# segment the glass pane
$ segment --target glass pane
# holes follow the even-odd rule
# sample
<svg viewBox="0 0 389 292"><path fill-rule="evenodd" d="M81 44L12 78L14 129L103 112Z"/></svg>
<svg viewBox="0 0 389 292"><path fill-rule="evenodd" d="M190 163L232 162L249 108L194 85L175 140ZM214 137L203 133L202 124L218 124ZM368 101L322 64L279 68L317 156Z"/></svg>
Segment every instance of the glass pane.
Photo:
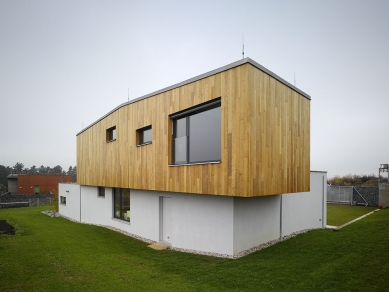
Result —
<svg viewBox="0 0 389 292"><path fill-rule="evenodd" d="M119 218L121 217L120 206L120 189L114 189L114 216L115 218Z"/></svg>
<svg viewBox="0 0 389 292"><path fill-rule="evenodd" d="M112 131L112 136L111 140L115 140L116 138L116 129L115 127Z"/></svg>
<svg viewBox="0 0 389 292"><path fill-rule="evenodd" d="M179 119L174 122L175 127L174 136L176 138L180 137L187 136L186 125L186 119L187 119L186 117L184 118Z"/></svg>
<svg viewBox="0 0 389 292"><path fill-rule="evenodd" d="M125 220L130 221L130 189L122 189L122 198L121 215L121 219Z"/></svg>
<svg viewBox="0 0 389 292"><path fill-rule="evenodd" d="M186 163L187 161L187 136L185 136L183 137L175 138L174 141L174 163Z"/></svg>
<svg viewBox="0 0 389 292"><path fill-rule="evenodd" d="M141 143L145 143L153 141L152 140L152 129L150 128L148 129L143 131L143 136L141 140L142 140Z"/></svg>
<svg viewBox="0 0 389 292"><path fill-rule="evenodd" d="M221 108L218 107L189 117L189 162L195 162L216 161L221 160Z"/></svg>

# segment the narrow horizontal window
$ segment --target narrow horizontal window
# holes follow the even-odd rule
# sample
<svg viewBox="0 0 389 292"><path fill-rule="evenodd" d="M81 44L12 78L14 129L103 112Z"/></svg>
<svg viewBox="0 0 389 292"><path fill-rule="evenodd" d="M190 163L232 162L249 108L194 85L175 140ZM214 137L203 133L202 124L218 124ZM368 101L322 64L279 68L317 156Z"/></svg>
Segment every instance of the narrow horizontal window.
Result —
<svg viewBox="0 0 389 292"><path fill-rule="evenodd" d="M137 145L143 145L152 143L152 125L145 127L137 130Z"/></svg>
<svg viewBox="0 0 389 292"><path fill-rule="evenodd" d="M106 142L108 142L116 140L116 126L115 126L113 127L112 127L106 130Z"/></svg>

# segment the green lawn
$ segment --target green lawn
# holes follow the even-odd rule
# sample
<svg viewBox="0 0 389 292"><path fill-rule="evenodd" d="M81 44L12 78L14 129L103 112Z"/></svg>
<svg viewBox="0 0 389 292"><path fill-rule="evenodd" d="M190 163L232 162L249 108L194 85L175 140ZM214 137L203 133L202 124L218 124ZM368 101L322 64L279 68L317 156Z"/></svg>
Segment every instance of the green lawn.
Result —
<svg viewBox="0 0 389 292"><path fill-rule="evenodd" d="M389 262L388 244L389 232L389 210L382 210L336 232L329 230L317 230L311 231L242 258L236 260L215 258L171 251L156 251L148 248L146 244L110 230L100 227L75 223L62 218L51 218L40 213L45 207L9 209L0 210L0 219L6 219L17 228L16 236L0 236L0 291L386 291L388 286Z"/></svg>
<svg viewBox="0 0 389 292"><path fill-rule="evenodd" d="M327 225L339 226L344 224L350 221L375 210L378 208L374 207L356 206L345 205L327 204Z"/></svg>

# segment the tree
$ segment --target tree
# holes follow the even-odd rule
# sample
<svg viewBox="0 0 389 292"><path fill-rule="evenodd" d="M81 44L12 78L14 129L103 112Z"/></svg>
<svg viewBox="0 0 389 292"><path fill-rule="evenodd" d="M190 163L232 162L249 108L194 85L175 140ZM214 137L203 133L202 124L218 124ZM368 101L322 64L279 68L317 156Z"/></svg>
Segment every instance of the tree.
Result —
<svg viewBox="0 0 389 292"><path fill-rule="evenodd" d="M68 175L73 175L73 170L72 166L69 166L69 168L67 172Z"/></svg>
<svg viewBox="0 0 389 292"><path fill-rule="evenodd" d="M55 175L56 174L62 174L62 167L60 165L58 165L56 166L52 169L52 171Z"/></svg>
<svg viewBox="0 0 389 292"><path fill-rule="evenodd" d="M11 168L7 166L1 165L0 166L0 184L5 185L3 186L8 186L8 181L7 177L10 173L11 172Z"/></svg>
<svg viewBox="0 0 389 292"><path fill-rule="evenodd" d="M46 167L45 167L42 165L41 165L38 170L39 174L46 174L47 172Z"/></svg>
<svg viewBox="0 0 389 292"><path fill-rule="evenodd" d="M13 167L12 170L13 168L14 173L18 174L22 173L22 172L24 168L24 164L22 163L17 162Z"/></svg>
<svg viewBox="0 0 389 292"><path fill-rule="evenodd" d="M34 164L30 169L30 173L33 174L37 174L38 170Z"/></svg>

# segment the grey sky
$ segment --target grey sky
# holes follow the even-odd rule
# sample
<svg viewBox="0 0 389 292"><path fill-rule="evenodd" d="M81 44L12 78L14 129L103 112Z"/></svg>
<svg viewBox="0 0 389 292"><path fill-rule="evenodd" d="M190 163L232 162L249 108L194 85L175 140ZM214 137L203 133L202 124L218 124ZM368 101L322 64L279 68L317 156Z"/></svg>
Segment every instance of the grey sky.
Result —
<svg viewBox="0 0 389 292"><path fill-rule="evenodd" d="M12 166L17 162L23 162L26 167L45 165L52 166L59 164L65 169L76 164L76 133L125 101L133 99L241 59L243 33L245 45L245 57L249 57L293 84L296 73L296 86L311 96L311 170L328 170L329 178L335 175L378 173L379 163L389 163L389 114L389 97L386 89L389 78L389 1L310 1L68 1L23 1L0 0L0 121L1 125L0 164Z"/></svg>

